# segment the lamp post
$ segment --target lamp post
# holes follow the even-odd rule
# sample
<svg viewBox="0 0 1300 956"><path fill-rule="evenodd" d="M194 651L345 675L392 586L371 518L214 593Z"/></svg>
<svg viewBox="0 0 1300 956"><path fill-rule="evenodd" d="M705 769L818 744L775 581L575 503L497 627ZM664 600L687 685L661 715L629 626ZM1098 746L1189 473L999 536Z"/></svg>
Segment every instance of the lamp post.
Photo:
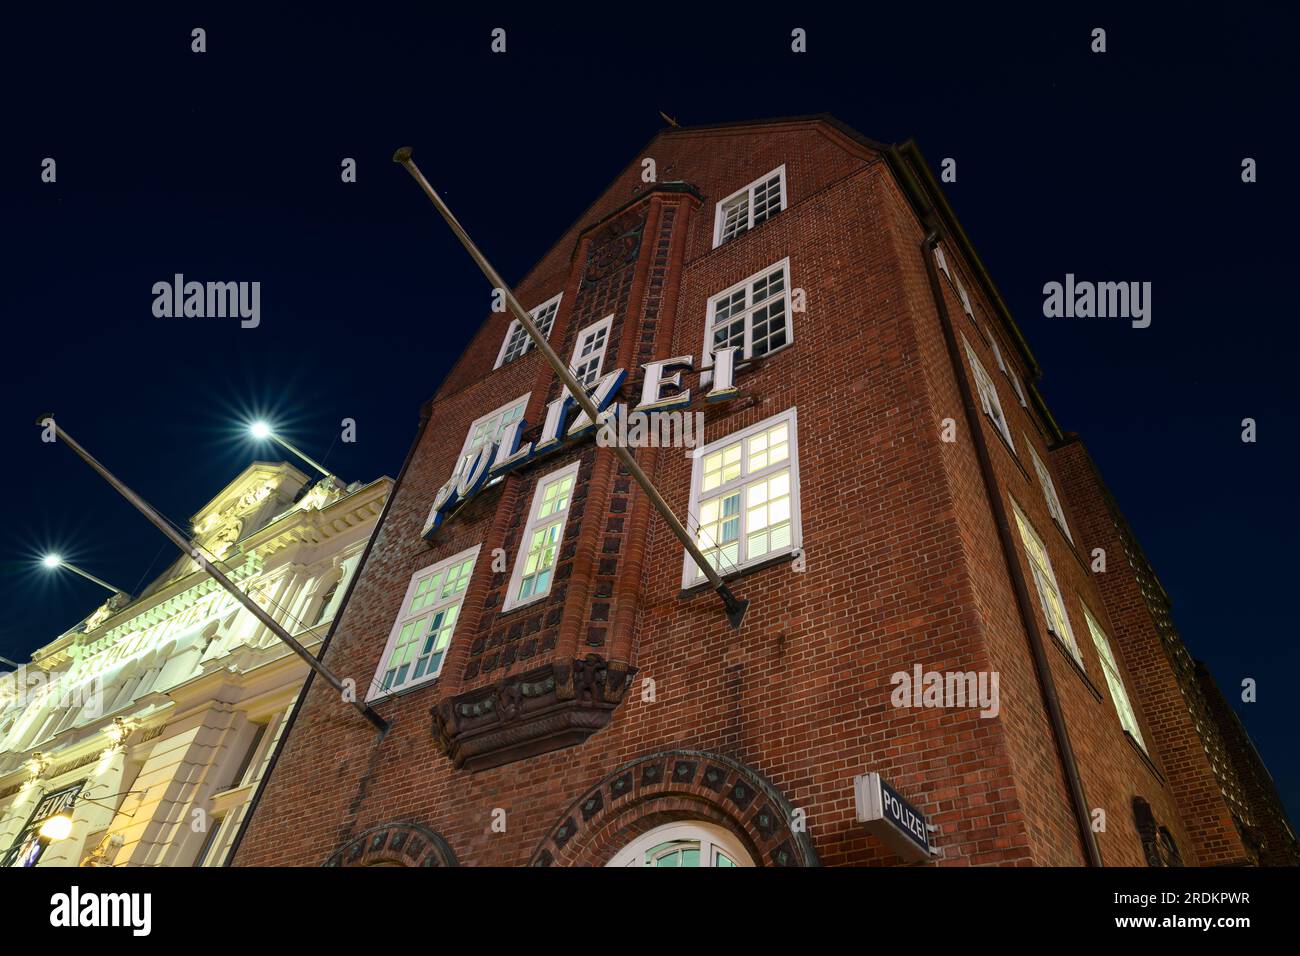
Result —
<svg viewBox="0 0 1300 956"><path fill-rule="evenodd" d="M275 433L274 429L262 419L249 424L249 432L252 437L258 440L264 440L269 439L304 461L327 478L334 478L332 474L319 463L305 454L299 449Z"/></svg>
<svg viewBox="0 0 1300 956"><path fill-rule="evenodd" d="M51 553L41 558L41 563L46 569L64 568L71 571L80 576L101 586L115 594L125 593L120 589L74 565L66 561L58 553Z"/></svg>

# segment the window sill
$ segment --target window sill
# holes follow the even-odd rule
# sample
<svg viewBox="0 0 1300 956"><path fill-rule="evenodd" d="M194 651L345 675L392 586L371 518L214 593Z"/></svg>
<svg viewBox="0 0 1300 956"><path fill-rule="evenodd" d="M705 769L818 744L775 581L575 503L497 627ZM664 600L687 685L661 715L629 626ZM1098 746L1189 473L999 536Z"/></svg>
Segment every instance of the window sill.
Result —
<svg viewBox="0 0 1300 956"><path fill-rule="evenodd" d="M406 686L394 691L389 691L378 694L373 697L367 697L365 701L366 705L374 707L400 697L436 686L441 672L431 678L426 678L417 683Z"/></svg>
<svg viewBox="0 0 1300 956"><path fill-rule="evenodd" d="M551 595L549 588L545 593L531 595L528 599L510 604L504 604L499 612L499 616L505 616L521 610L526 609L546 600Z"/></svg>
<svg viewBox="0 0 1300 956"><path fill-rule="evenodd" d="M1049 630L1047 632L1052 644L1058 649L1096 701L1103 701L1103 695L1097 686L1092 682L1082 664L1057 636Z"/></svg>
<svg viewBox="0 0 1300 956"><path fill-rule="evenodd" d="M802 554L802 547L797 547L785 553L768 558L723 575L722 580L727 583L746 577L755 573L793 561L798 555ZM681 589L678 595L679 599L688 600L711 589L713 585L706 579L700 582Z"/></svg>
<svg viewBox="0 0 1300 956"><path fill-rule="evenodd" d="M1124 730L1123 733L1125 738L1129 744L1139 756L1146 767L1161 785L1163 787L1166 782L1165 778L1144 748L1128 730Z"/></svg>
<svg viewBox="0 0 1300 956"><path fill-rule="evenodd" d="M1077 546L1065 532L1060 523L1054 516L1049 516L1051 523L1055 528L1067 550L1074 558L1078 563L1084 572L1086 577L1091 576L1091 569Z"/></svg>
<svg viewBox="0 0 1300 956"><path fill-rule="evenodd" d="M709 251L704 254L701 259L725 249L733 247L738 243L760 231L771 222L780 220L789 207L784 207L776 213L757 225L748 228L743 232L721 241L716 242Z"/></svg>

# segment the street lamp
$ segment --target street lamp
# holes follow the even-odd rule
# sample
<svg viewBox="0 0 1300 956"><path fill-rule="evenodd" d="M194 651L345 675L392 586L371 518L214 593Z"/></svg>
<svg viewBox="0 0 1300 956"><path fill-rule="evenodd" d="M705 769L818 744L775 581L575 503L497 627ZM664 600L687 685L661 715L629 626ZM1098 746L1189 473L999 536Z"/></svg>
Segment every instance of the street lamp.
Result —
<svg viewBox="0 0 1300 956"><path fill-rule="evenodd" d="M249 432L252 437L260 441L269 439L281 446L307 463L327 478L335 477L320 464L284 439L277 435L269 424L262 420L256 420L249 425Z"/></svg>
<svg viewBox="0 0 1300 956"><path fill-rule="evenodd" d="M64 560L58 553L50 553L41 558L41 563L46 569L65 568L101 586L115 594L124 593L122 590Z"/></svg>
<svg viewBox="0 0 1300 956"><path fill-rule="evenodd" d="M66 839L70 836L73 826L73 820L66 814L59 814L46 820L39 828L39 836L45 840L52 842Z"/></svg>

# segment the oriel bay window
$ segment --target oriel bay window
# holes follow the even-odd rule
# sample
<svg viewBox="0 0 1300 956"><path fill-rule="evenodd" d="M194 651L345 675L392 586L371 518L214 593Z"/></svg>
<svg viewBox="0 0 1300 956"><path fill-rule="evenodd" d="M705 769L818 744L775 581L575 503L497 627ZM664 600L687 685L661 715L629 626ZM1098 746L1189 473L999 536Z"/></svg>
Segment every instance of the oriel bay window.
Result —
<svg viewBox="0 0 1300 956"><path fill-rule="evenodd" d="M543 598L550 592L568 515L579 464L575 462L540 479L534 492L507 596L502 608L503 613Z"/></svg>
<svg viewBox="0 0 1300 956"><path fill-rule="evenodd" d="M441 670L479 550L479 545L417 572L413 575L406 591L398 618L395 622L367 699L372 700L432 680Z"/></svg>
<svg viewBox="0 0 1300 956"><path fill-rule="evenodd" d="M801 543L796 408L787 411L693 452L692 487L688 520L700 549L721 575L797 550ZM689 587L704 580L704 574L687 554L682 586Z"/></svg>

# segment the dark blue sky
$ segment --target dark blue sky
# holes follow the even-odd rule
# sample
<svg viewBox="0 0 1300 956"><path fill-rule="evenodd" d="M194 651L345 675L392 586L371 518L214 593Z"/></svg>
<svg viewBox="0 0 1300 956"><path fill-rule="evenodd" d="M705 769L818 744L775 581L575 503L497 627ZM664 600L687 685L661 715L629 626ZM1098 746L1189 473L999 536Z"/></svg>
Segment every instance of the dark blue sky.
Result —
<svg viewBox="0 0 1300 956"><path fill-rule="evenodd" d="M1296 462L1294 265L1282 233L1294 179L1294 20L1244 4L1143 18L1097 8L997 17L834 5L822 13L802 3L795 12L738 16L615 5L579 16L509 13L454 18L428 13L282 13L59 11L8 20L0 42L0 70L7 92L0 169L6 243L1 294L8 352L0 424L9 510L0 556L0 654L20 659L80 619L103 597L90 583L33 567L41 551L54 548L133 593L176 556L169 545L65 448L42 445L32 419L44 410L170 517L182 522L258 454L238 426L261 413L348 480L396 473L414 433L417 413L488 309L488 287L406 174L388 160L395 146L411 144L425 172L508 280L518 278L661 126L660 109L689 124L828 111L881 142L915 138L933 165L955 156L960 176L947 193L1046 371L1041 387L1062 427L1082 433L1175 602L1175 619L1194 656L1206 660L1231 698L1244 676L1259 680L1259 703L1238 707L1297 818L1300 789L1290 675L1300 670L1292 607ZM1140 331L1119 320L1043 319L1041 286L1070 272L1087 279L1153 282L1153 325ZM246 331L234 320L153 318L151 286L179 272L195 278L262 282L262 326ZM489 53L489 30L507 28L509 53ZM808 30L809 53L789 53L789 30ZM342 417L357 419L357 444L336 441ZM1109 52L1090 54L1089 31L1107 28ZM340 183L341 158L357 158L359 182ZM1259 183L1241 183L1240 161L1258 159ZM58 184L40 183L40 161L57 159ZM190 30L206 28L208 53L190 53ZM1240 442L1240 420L1258 420L1259 442Z"/></svg>

